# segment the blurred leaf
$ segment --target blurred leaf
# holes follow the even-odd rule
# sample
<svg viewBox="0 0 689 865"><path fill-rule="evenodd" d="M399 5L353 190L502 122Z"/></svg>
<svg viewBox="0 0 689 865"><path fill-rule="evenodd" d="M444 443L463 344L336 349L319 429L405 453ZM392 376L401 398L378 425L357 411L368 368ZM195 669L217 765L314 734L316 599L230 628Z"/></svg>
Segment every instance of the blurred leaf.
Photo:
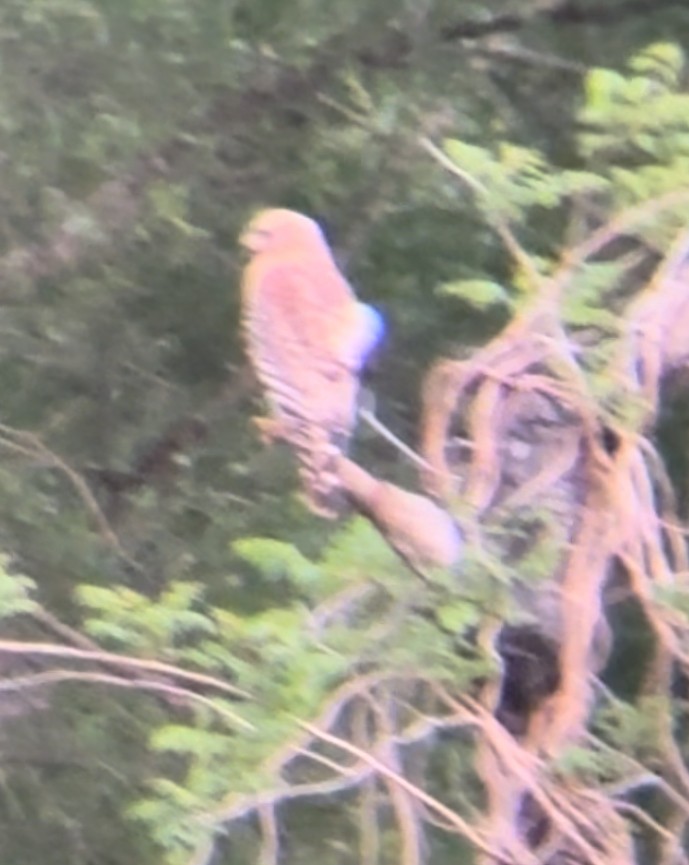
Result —
<svg viewBox="0 0 689 865"><path fill-rule="evenodd" d="M475 280L458 280L441 284L436 290L438 294L458 298L478 309L485 309L495 305L511 306L511 299L503 287L497 283L487 280L473 279Z"/></svg>

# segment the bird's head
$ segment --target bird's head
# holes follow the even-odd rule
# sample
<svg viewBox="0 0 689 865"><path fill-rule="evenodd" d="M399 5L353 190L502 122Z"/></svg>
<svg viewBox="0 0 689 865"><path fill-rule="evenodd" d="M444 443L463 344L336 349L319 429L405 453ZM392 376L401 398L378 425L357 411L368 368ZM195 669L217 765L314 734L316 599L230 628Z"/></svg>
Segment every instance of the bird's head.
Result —
<svg viewBox="0 0 689 865"><path fill-rule="evenodd" d="M253 254L264 252L291 251L302 248L313 249L326 246L321 229L315 221L300 213L286 209L267 209L259 212L248 223L239 238L239 244Z"/></svg>

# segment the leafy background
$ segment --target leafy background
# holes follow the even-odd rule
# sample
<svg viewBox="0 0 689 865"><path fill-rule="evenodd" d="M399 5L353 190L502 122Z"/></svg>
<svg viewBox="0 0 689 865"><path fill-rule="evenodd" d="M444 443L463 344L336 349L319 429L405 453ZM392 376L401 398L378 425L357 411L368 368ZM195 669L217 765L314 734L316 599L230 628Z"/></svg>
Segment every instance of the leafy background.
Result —
<svg viewBox="0 0 689 865"><path fill-rule="evenodd" d="M485 658L458 658L447 638L417 616L387 635L378 633L375 599L357 621L329 627L326 651L313 637L308 613L344 585L374 580L404 605L411 579L366 522L328 525L306 513L295 494L295 472L285 451L262 449L248 421L261 401L247 374L238 332L239 228L257 207L274 204L304 210L321 221L359 294L385 311L390 335L374 372L378 416L404 440L415 442L422 375L436 357L468 352L497 332L528 291L484 214L510 219L531 254L548 261L567 243L568 201L599 193L601 211L626 207L689 182L689 111L683 50L689 38L689 19L683 2L443 2L268 0L4 0L0 9L0 406L0 545L6 556L0 594L6 639L56 639L68 627L105 648L209 672L254 695L248 708L228 699L225 712L176 704L172 696L77 682L2 697L0 812L3 860L17 864L184 862L205 833L191 818L231 796L262 789L265 757L293 735L294 716L311 717L354 668L423 669L460 681L487 673ZM286 809L284 857L291 862L355 863L348 807L308 803ZM615 332L615 298L605 294L610 275L602 265L587 272L568 301L569 322ZM686 496L685 407L678 399L668 407L661 438L681 496ZM363 430L355 450L372 472L410 484L415 475L389 445ZM465 749L435 771L437 790L479 801ZM485 187L487 197L477 199L423 148L430 139ZM255 862L257 840L251 826L242 826L217 861ZM445 863L467 854L464 842L435 839L428 861ZM474 611L447 606L446 623L472 625ZM11 658L2 660L5 675L32 674L36 667ZM397 843L392 831L382 839L381 861L394 861ZM660 245L674 226L657 221L646 242ZM96 502L115 534L99 522Z"/></svg>

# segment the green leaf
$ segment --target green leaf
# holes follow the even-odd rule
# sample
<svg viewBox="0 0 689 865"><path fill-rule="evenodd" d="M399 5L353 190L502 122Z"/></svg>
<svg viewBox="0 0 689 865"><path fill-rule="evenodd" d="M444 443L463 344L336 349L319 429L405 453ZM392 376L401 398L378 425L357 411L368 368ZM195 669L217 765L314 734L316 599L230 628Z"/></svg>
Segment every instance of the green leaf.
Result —
<svg viewBox="0 0 689 865"><path fill-rule="evenodd" d="M482 310L496 305L511 306L512 302L504 287L492 280L479 279L459 280L443 283L435 291L442 296L451 296L462 300L474 307Z"/></svg>
<svg viewBox="0 0 689 865"><path fill-rule="evenodd" d="M437 615L440 622L443 627L457 634L476 624L479 620L479 615L476 605L464 601L458 601L450 604L442 605L437 608Z"/></svg>
<svg viewBox="0 0 689 865"><path fill-rule="evenodd" d="M680 47L674 43L666 42L662 43L656 43L648 47L630 61L629 66L635 72L656 78L668 87L673 88L678 85L684 65L684 55Z"/></svg>
<svg viewBox="0 0 689 865"><path fill-rule="evenodd" d="M608 108L614 98L625 88L625 77L620 73L606 68L599 68L592 71L587 75L585 84L587 105L594 109L603 109Z"/></svg>
<svg viewBox="0 0 689 865"><path fill-rule="evenodd" d="M320 569L312 562L301 554L296 547L290 544L266 538L247 538L233 543L232 548L239 556L259 570L264 578L272 582L283 580L287 580L302 588L310 588L320 580L321 576Z"/></svg>
<svg viewBox="0 0 689 865"><path fill-rule="evenodd" d="M36 588L34 581L22 575L14 574L9 571L10 566L8 558L0 555L0 618L9 618L16 615L33 612L37 606L35 602L30 596Z"/></svg>

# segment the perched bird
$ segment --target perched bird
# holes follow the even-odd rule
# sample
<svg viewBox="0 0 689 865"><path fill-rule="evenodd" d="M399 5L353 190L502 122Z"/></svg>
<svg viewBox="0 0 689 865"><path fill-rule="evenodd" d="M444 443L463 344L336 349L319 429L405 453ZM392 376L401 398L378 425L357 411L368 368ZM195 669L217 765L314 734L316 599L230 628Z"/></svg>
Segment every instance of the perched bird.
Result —
<svg viewBox="0 0 689 865"><path fill-rule="evenodd" d="M394 484L379 480L348 458L342 457L339 461L339 474L342 487L354 507L374 524L391 547L416 573L425 578L424 569L431 567L451 567L460 560L463 548L463 540L457 525L448 512L437 505L428 497L407 491Z"/></svg>
<svg viewBox="0 0 689 865"><path fill-rule="evenodd" d="M309 508L324 517L337 516L342 499L336 465L339 454L345 453L356 422L360 371L383 335L384 323L377 310L357 301L352 289L338 269L318 223L304 215L285 209L269 209L256 214L238 240L251 256L242 280L242 316L249 357L264 389L270 409L270 417L258 422L266 438L279 438L291 444L299 462L302 485Z"/></svg>

